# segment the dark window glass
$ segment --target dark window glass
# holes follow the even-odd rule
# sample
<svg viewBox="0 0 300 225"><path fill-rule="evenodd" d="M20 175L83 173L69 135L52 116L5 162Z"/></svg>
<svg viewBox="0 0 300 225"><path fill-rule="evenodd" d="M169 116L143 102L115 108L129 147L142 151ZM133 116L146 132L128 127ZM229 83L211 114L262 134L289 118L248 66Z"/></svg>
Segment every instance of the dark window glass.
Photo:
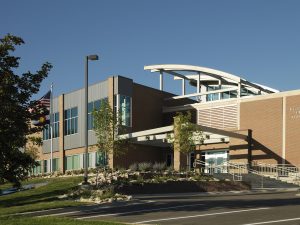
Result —
<svg viewBox="0 0 300 225"><path fill-rule="evenodd" d="M93 124L94 122L92 112L95 110L99 110L101 106L101 102L103 101L107 101L107 98L102 99L98 100L88 103L88 130L92 130L94 125Z"/></svg>
<svg viewBox="0 0 300 225"><path fill-rule="evenodd" d="M64 128L65 135L67 135L74 134L78 132L78 125L77 127L78 121L78 108L76 107L73 108L65 110L65 116L66 114L65 121L65 130Z"/></svg>

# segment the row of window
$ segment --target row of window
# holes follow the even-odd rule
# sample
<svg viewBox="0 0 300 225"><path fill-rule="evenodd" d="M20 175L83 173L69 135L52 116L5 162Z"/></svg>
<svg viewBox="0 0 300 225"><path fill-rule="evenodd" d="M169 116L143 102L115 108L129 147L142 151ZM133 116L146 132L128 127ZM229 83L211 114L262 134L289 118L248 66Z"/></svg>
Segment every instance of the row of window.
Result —
<svg viewBox="0 0 300 225"><path fill-rule="evenodd" d="M43 169L44 173L50 173L51 169L50 168L50 159L46 160L43 160ZM55 171L59 171L60 167L59 169L59 158L55 158L53 159L52 160L52 169L53 173ZM38 166L34 167L32 173L35 175L41 174L42 172L42 164L41 166L42 161L36 161L40 164Z"/></svg>
<svg viewBox="0 0 300 225"><path fill-rule="evenodd" d="M66 170L78 170L84 168L85 164L85 159L84 161L85 154L79 154L77 155L66 156L65 159L65 166ZM102 166L106 165L106 162L105 157L103 153L95 152L91 152L93 153L88 153L88 167L90 168L94 168L97 166ZM42 167L44 173L50 173L50 159L46 160L43 160L43 164L42 166L42 161L36 161L40 164L32 169L32 174L36 175L41 174L42 174ZM60 167L59 166L59 158L54 158L52 162L52 171L59 171Z"/></svg>
<svg viewBox="0 0 300 225"><path fill-rule="evenodd" d="M81 169L85 167L85 154L77 154L79 155L74 155L66 156L65 159L65 166L66 170L77 170ZM104 155L104 154L97 152L91 152L93 153L88 153L88 167L90 168L94 168L97 166L102 166L106 165L106 161Z"/></svg>
<svg viewBox="0 0 300 225"><path fill-rule="evenodd" d="M114 105L116 112L120 112L121 124L125 126L131 126L131 97L126 96L122 95L116 95L115 98L115 105ZM69 135L78 133L78 107L73 107L64 111L64 135ZM107 98L103 98L105 99L98 100L88 103L88 130L92 130L94 121L92 113L95 110L99 110L101 106L101 101L107 101ZM53 138L59 137L59 112L53 114ZM43 140L47 140L51 138L50 133L50 125L45 125L43 132Z"/></svg>
<svg viewBox="0 0 300 225"><path fill-rule="evenodd" d="M237 98L237 90L231 90L233 91L229 91L221 93L208 94L206 97L206 100L209 101L213 101L220 100L220 98L223 99ZM245 88L241 88L241 94L242 98L243 96L256 95L253 92ZM207 89L207 91L211 91L218 90L221 88L218 86L208 86ZM220 87L223 89L227 88L229 87L224 86Z"/></svg>

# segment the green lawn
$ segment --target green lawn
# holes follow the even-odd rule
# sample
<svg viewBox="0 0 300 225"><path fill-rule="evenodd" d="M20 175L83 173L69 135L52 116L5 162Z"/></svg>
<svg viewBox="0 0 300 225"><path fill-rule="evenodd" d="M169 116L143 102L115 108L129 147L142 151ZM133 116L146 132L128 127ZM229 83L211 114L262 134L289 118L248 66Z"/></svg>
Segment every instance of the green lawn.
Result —
<svg viewBox="0 0 300 225"><path fill-rule="evenodd" d="M117 223L100 221L84 221L66 218L43 217L42 218L22 217L15 218L9 217L0 218L0 225L84 225L122 225L121 223Z"/></svg>
<svg viewBox="0 0 300 225"><path fill-rule="evenodd" d="M76 187L83 179L81 175L80 177L54 178L37 178L31 179L22 183L23 185L33 183L37 183L48 182L48 184L34 189L19 192L4 196L0 196L0 225L49 225L47 224L56 225L83 225L81 224L90 225L121 225L121 223L115 223L99 221L80 221L73 219L58 217L60 218L50 217L44 217L40 218L17 215L9 215L12 214L22 212L54 208L83 205L85 203L76 202L72 200L62 200L58 199L58 196L68 192L72 188ZM0 189L10 188L12 184L0 185Z"/></svg>
<svg viewBox="0 0 300 225"><path fill-rule="evenodd" d="M83 203L72 201L74 200L61 200L56 197L67 192L72 188L76 186L84 178L80 177L69 177L67 178L50 178L46 179L44 178L40 178L30 179L22 184L35 183L48 182L48 184L44 186L34 189L23 191L8 195L4 196L0 196L0 215L4 215L11 214L19 212L31 211L54 208L72 206L82 205ZM0 186L0 189L4 189L10 187L10 184L5 184Z"/></svg>

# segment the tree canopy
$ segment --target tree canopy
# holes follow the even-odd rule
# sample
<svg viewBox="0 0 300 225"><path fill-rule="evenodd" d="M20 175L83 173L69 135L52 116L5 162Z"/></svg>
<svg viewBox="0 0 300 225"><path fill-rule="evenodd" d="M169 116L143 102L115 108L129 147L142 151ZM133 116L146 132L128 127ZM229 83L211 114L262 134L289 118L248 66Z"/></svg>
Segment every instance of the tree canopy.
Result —
<svg viewBox="0 0 300 225"><path fill-rule="evenodd" d="M97 138L97 142L98 152L103 153L105 157L106 165L107 163L107 158L109 154L113 154L117 157L125 153L129 146L128 139L120 138L119 134L125 133L121 121L120 113L115 114L107 100L103 100L101 103L100 110L93 110L94 124L94 130Z"/></svg>
<svg viewBox="0 0 300 225"><path fill-rule="evenodd" d="M40 69L33 73L29 71L21 74L16 74L16 71L19 66L20 57L12 55L17 46L24 44L24 42L22 38L8 34L0 39L0 100L1 104L0 111L0 178L13 183L17 186L20 185L20 180L24 179L28 174L32 167L36 165L34 159L31 154L25 151L25 146L31 134L36 133L42 129L38 127L31 127L31 120L37 117L41 112L45 110L37 101L31 100L32 96L38 93L41 83L47 76L52 67L50 63L47 62L42 65Z"/></svg>
<svg viewBox="0 0 300 225"><path fill-rule="evenodd" d="M184 113L179 112L174 118L174 128L173 133L168 135L168 142L172 145L173 149L178 151L186 155L187 157L187 163L188 161L188 157L189 157L188 153L195 151L195 146L199 144L202 144L204 139L203 137L203 133L197 125L192 123L191 120L191 114L188 110L188 112Z"/></svg>

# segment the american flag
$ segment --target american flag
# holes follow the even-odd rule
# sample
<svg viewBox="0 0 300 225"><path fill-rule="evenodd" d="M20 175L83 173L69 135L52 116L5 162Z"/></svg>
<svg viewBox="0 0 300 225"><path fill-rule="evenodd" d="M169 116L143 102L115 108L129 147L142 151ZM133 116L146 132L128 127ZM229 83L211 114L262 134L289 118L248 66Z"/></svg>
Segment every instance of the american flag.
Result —
<svg viewBox="0 0 300 225"><path fill-rule="evenodd" d="M32 124L36 126L43 126L50 123L50 115L42 114L43 115L39 115L35 120L32 120ZM39 105L43 106L47 108L50 108L50 103L51 91L48 91L44 96L37 101Z"/></svg>
<svg viewBox="0 0 300 225"><path fill-rule="evenodd" d="M44 106L45 107L50 108L50 103L51 91L48 91L42 98L38 100L39 104Z"/></svg>

